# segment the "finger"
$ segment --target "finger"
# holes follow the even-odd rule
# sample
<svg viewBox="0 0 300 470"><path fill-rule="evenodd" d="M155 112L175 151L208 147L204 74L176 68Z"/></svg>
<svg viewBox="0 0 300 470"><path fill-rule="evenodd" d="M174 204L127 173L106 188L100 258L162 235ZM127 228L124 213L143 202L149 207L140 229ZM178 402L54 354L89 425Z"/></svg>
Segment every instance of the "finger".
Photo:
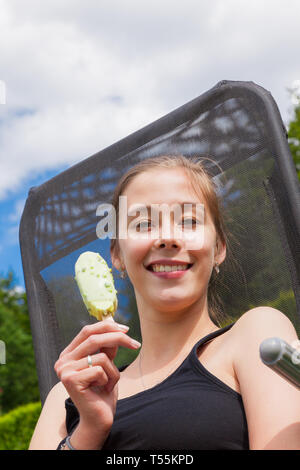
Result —
<svg viewBox="0 0 300 470"><path fill-rule="evenodd" d="M113 361L117 354L118 349L117 345L116 347L108 348L102 348L102 352L104 352L111 361Z"/></svg>
<svg viewBox="0 0 300 470"><path fill-rule="evenodd" d="M140 348L141 344L124 333L120 332L108 332L110 333L97 334L89 336L83 343L79 344L75 350L70 353L70 357L75 360L81 359L89 355L95 354L100 349L102 352L103 348L112 348L120 346L127 347L133 349Z"/></svg>
<svg viewBox="0 0 300 470"><path fill-rule="evenodd" d="M62 379L62 377L71 372L76 372L84 369L89 367L96 366L100 365L106 370L107 374L112 374L118 376L118 369L110 358L106 354L104 351L103 352L90 356L92 365L90 366L88 359L89 356L83 358L79 360L71 359L69 355L65 355L64 358L57 361L54 368L59 378Z"/></svg>
<svg viewBox="0 0 300 470"><path fill-rule="evenodd" d="M92 367L101 366L104 370L108 378L108 382L107 384L108 390L113 389L116 383L120 378L120 373L118 369L114 363L108 358L104 352L91 356ZM89 366L87 358L83 358L75 363L77 371L85 369Z"/></svg>
<svg viewBox="0 0 300 470"><path fill-rule="evenodd" d="M90 325L85 325L66 348L63 350L62 354L71 352L75 349L84 341L90 336L94 334L98 334L112 331L120 331L127 332L129 328L125 325L118 324L112 320L101 321Z"/></svg>
<svg viewBox="0 0 300 470"><path fill-rule="evenodd" d="M72 391L78 393L82 392L92 386L96 385L100 387L105 386L108 382L108 378L104 370L101 366L97 366L89 368L76 372L68 373L64 374L62 378L62 382L66 389L71 395Z"/></svg>
<svg viewBox="0 0 300 470"><path fill-rule="evenodd" d="M119 370L117 368L115 365L107 356L104 352L100 352L100 353L90 356L91 360L91 366L89 365L87 357L81 359L73 363L73 370L79 371L85 369L89 367L101 366L107 370L107 374L112 374Z"/></svg>

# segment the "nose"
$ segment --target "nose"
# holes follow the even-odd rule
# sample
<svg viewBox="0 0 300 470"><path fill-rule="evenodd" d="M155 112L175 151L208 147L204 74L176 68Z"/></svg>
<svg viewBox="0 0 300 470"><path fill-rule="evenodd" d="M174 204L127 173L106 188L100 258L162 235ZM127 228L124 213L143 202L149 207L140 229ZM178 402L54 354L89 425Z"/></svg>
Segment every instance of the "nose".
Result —
<svg viewBox="0 0 300 470"><path fill-rule="evenodd" d="M155 240L154 244L155 248L160 249L158 248L174 249L178 249L182 247L182 241L178 239L171 238L165 239L167 238L162 238Z"/></svg>

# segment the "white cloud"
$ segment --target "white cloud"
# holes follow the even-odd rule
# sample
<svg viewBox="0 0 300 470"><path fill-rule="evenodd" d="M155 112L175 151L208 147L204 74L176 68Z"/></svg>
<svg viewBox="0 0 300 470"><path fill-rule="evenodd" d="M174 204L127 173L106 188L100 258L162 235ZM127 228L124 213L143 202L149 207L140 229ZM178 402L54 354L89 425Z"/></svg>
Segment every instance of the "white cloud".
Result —
<svg viewBox="0 0 300 470"><path fill-rule="evenodd" d="M25 199L15 200L14 211L9 216L9 221L13 223L19 222L20 218L22 214L25 203Z"/></svg>
<svg viewBox="0 0 300 470"><path fill-rule="evenodd" d="M25 203L25 199L18 199L14 201L14 206L11 212L6 214L1 214L1 219L0 221L2 230L1 233L1 237L0 254L5 248L10 247L15 245L19 245L19 225L21 217L24 207Z"/></svg>
<svg viewBox="0 0 300 470"><path fill-rule="evenodd" d="M300 4L298 0L289 0L289 6L280 1L213 0L209 2L190 0L185 2L163 1L141 2L136 0L116 1L46 0L42 3L38 0L0 0L0 54L1 60L0 79L6 83L6 105L0 106L0 197L4 198L10 191L16 190L29 175L67 164L72 164L102 149L199 95L223 79L254 81L271 91L286 121L289 98L286 88L295 80L300 78L298 57Z"/></svg>
<svg viewBox="0 0 300 470"><path fill-rule="evenodd" d="M0 105L6 103L6 89L5 82L1 80L0 81Z"/></svg>
<svg viewBox="0 0 300 470"><path fill-rule="evenodd" d="M8 247L16 245L17 247L19 244L19 224L20 220L21 219L17 220L12 224L8 222L5 227L5 231L3 231L3 235L1 239L1 242L3 246L7 248Z"/></svg>
<svg viewBox="0 0 300 470"><path fill-rule="evenodd" d="M8 294L10 296L16 295L14 294L20 295L26 292L23 286L21 285L17 285L9 289Z"/></svg>

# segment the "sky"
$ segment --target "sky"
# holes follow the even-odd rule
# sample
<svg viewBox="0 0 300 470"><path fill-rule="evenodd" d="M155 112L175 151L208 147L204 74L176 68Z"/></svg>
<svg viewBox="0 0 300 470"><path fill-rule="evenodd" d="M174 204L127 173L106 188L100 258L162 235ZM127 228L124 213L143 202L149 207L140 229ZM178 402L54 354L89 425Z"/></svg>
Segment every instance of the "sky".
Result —
<svg viewBox="0 0 300 470"><path fill-rule="evenodd" d="M286 127L293 116L293 104L289 90L300 81L299 41L300 0L209 0L161 1L121 0L0 0L0 275L6 275L10 268L15 272L17 285L22 288L24 283L18 236L19 223L29 188L41 184L65 169L123 138L202 94L221 80L253 81L270 91L278 105Z"/></svg>

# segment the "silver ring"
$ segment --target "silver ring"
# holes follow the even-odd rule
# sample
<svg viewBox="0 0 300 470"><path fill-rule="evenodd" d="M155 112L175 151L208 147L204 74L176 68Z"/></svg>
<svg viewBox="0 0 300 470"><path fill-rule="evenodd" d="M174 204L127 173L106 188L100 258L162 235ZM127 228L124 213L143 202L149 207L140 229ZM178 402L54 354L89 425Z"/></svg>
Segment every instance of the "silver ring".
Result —
<svg viewBox="0 0 300 470"><path fill-rule="evenodd" d="M88 366L91 367L93 367L92 360L92 358L89 354L87 357Z"/></svg>

